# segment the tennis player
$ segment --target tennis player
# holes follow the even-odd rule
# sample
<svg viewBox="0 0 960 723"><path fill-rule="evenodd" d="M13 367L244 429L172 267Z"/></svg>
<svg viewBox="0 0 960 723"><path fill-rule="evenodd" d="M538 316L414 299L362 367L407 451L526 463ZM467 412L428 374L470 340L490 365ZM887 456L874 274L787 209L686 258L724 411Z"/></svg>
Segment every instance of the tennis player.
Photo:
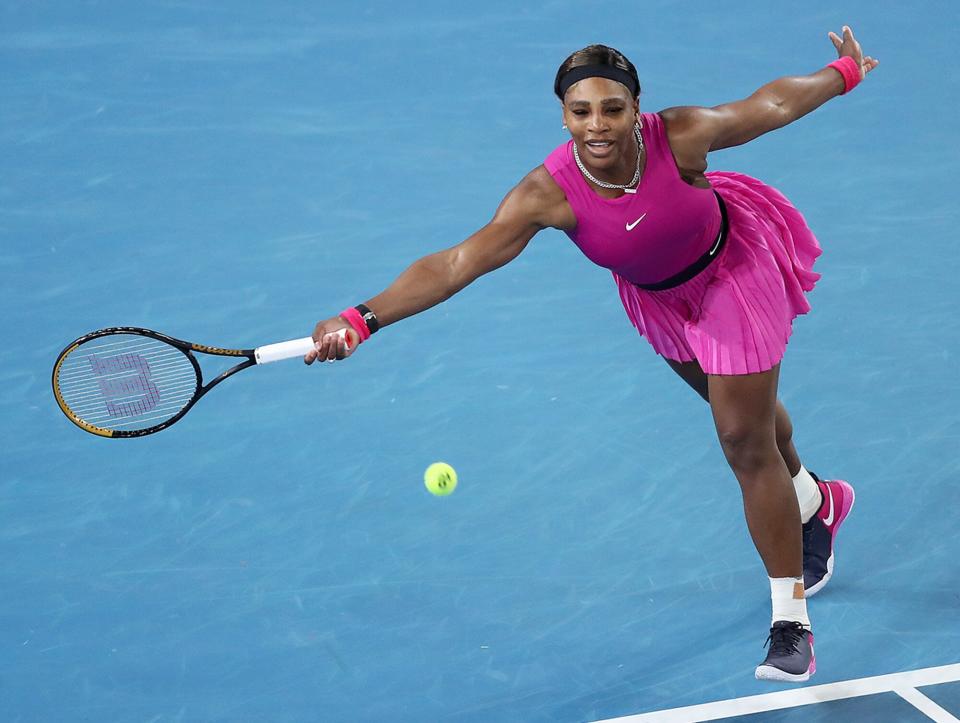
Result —
<svg viewBox="0 0 960 723"><path fill-rule="evenodd" d="M316 348L305 362L342 360L380 328L439 304L484 274L514 260L542 228L562 229L590 260L611 270L628 317L668 365L710 405L721 448L741 487L747 525L771 581L772 619L767 657L756 669L756 678L802 682L815 672L813 638L805 600L832 577L835 535L854 504L854 490L844 480L822 481L804 467L792 441L792 421L777 395L779 369L795 317L811 310L806 297L820 276L812 268L822 249L801 215L781 192L745 174L707 170L709 152L743 144L795 121L834 98L852 90L879 62L863 53L849 26L828 35L840 57L813 74L775 79L745 99L713 107L672 107L653 114L639 111L640 86L634 65L617 50L597 44L572 53L559 67L554 86L571 139L554 150L507 194L490 222L460 244L417 260L379 295L315 325ZM347 328L350 349L334 332Z"/></svg>

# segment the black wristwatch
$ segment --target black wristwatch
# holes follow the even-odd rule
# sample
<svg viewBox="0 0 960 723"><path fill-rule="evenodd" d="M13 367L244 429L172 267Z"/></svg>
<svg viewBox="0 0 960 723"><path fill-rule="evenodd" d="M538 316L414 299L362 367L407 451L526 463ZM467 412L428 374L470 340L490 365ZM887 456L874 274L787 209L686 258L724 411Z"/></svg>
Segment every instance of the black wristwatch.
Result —
<svg viewBox="0 0 960 723"><path fill-rule="evenodd" d="M380 327L379 322L373 311L363 304L359 304L354 307L361 315L371 334L375 333Z"/></svg>

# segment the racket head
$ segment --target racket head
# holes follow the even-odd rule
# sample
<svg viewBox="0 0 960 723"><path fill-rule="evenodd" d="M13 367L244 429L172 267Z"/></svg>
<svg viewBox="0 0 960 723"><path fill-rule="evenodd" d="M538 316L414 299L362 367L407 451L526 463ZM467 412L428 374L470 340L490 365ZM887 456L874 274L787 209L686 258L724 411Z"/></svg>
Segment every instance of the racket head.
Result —
<svg viewBox="0 0 960 723"><path fill-rule="evenodd" d="M68 419L85 431L108 438L137 437L161 431L181 418L201 395L202 372L187 343L151 330L134 327L115 327L92 332L74 341L60 353L53 368L52 381L54 395L60 408Z"/></svg>

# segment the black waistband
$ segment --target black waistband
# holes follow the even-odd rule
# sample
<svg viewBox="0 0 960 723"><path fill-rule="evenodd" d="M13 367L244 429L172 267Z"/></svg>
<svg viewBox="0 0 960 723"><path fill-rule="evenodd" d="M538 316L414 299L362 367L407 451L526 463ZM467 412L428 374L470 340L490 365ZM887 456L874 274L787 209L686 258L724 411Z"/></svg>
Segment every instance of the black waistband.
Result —
<svg viewBox="0 0 960 723"><path fill-rule="evenodd" d="M638 288L651 291L658 291L673 288L690 280L707 268L712 261L719 255L725 245L728 233L728 220L726 207L721 196L714 191L721 213L721 224L717 239L711 249L685 269L663 281L651 284L635 284Z"/></svg>

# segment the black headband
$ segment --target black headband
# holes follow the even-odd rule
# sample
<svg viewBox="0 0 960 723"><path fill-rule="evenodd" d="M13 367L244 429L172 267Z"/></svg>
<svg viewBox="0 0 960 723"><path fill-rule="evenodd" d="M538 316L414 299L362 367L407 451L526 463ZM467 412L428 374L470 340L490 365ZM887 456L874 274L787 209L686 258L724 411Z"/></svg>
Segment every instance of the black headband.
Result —
<svg viewBox="0 0 960 723"><path fill-rule="evenodd" d="M557 85L556 91L558 96L562 101L567 90L575 83L589 77L601 77L621 83L630 91L633 97L637 97L639 90L637 82L630 73L614 66L597 64L574 67L562 76Z"/></svg>

